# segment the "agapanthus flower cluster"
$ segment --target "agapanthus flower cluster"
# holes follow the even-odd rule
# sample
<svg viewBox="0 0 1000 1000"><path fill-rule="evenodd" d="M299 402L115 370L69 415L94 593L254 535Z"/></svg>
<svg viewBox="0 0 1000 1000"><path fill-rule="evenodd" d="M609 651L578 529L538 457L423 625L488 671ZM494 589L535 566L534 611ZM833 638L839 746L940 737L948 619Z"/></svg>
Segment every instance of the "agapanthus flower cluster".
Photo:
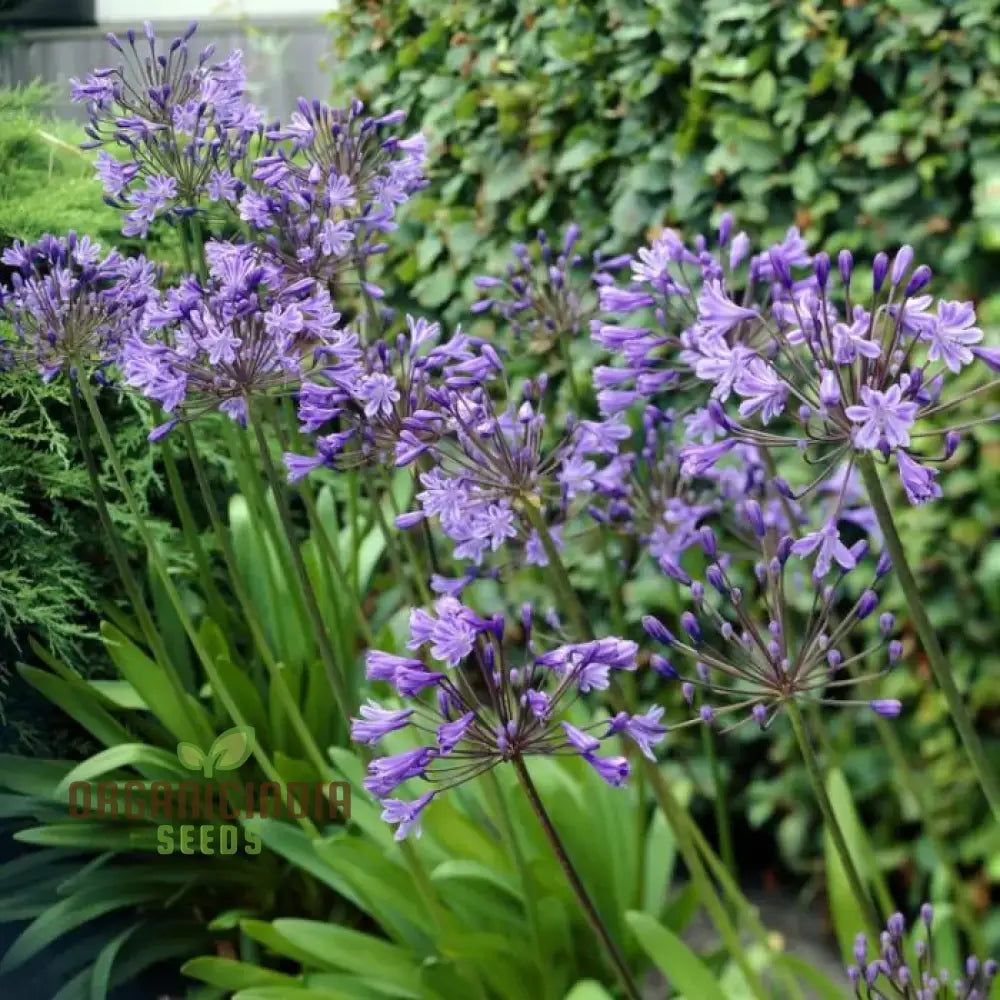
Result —
<svg viewBox="0 0 1000 1000"><path fill-rule="evenodd" d="M396 229L396 210L427 183L423 172L427 142L420 133L402 139L391 131L405 120L405 113L397 111L380 117L365 116L362 102L355 100L347 109L332 108L321 102L302 99L288 123L270 128L266 134L268 145L253 165L253 181L241 198L239 208L241 217L259 232L263 245L295 275L308 275L329 283L362 266L366 259L387 249L380 237ZM368 294L381 295L375 286L365 285Z"/></svg>
<svg viewBox="0 0 1000 1000"><path fill-rule="evenodd" d="M935 968L932 927L934 918L933 909L929 903L921 906L920 919L925 934L909 946L906 937L906 923L903 914L897 913L889 918L885 930L881 932L877 953L872 957L868 940L864 934L858 934L854 950L855 965L848 967L847 974L854 988L854 996L860 1000L988 1000L999 966L992 960L982 961L975 956L969 956L961 969Z"/></svg>
<svg viewBox="0 0 1000 1000"><path fill-rule="evenodd" d="M35 244L25 245L18 241L4 251L0 260L14 270L7 287L0 289L0 307L16 333L16 341L2 346L13 362L35 365L46 381L77 368L100 372L118 361L123 343L141 327L144 315L157 294L155 289L156 271L144 258L121 258L115 250L103 256L101 245L71 232L64 238L45 235Z"/></svg>
<svg viewBox="0 0 1000 1000"><path fill-rule="evenodd" d="M852 700L840 696L842 692L891 668L903 654L900 641L892 638L896 623L891 612L878 616L878 636L869 647L853 652L847 645L859 636L858 624L874 615L879 605L878 589L891 567L887 557L869 558L869 545L864 539L849 546L840 538L840 521L835 517L797 539L769 528L756 501L750 500L744 509L749 544L756 542L758 558L747 568L720 550L714 530L706 526L700 528L701 543L710 561L703 579L690 582L691 607L681 615L681 635L673 635L659 619L648 615L642 622L646 632L665 652L652 655L651 667L666 678L681 681L683 696L694 712L693 720L733 728L752 720L765 729L788 701L836 705L866 705L883 716L899 715L901 704L892 699ZM885 658L884 670L852 676L847 667L868 665L877 655ZM690 667L675 665L683 658ZM847 584L864 581L852 590Z"/></svg>
<svg viewBox="0 0 1000 1000"><path fill-rule="evenodd" d="M182 416L189 419L216 408L245 424L252 399L292 391L318 364L354 363L360 355L356 336L338 326L340 318L326 289L307 279L289 284L277 268L260 258L254 247L213 241L205 245L209 277L204 284L193 278L166 292L160 301L149 307L145 330L132 336L125 344L122 364L127 383L158 403L173 419L152 432L153 439L167 432Z"/></svg>
<svg viewBox="0 0 1000 1000"><path fill-rule="evenodd" d="M489 551L497 552L509 540L522 545L529 564L545 566L549 558L531 511L543 520L557 547L563 543L562 531L573 504L583 505L593 489L591 479L598 469L592 457L616 451L618 430L602 422L574 421L563 434L548 434L544 403L548 380L544 374L526 383L519 401L506 408L498 409L484 382L471 391L457 386L455 378L437 395L438 409L412 421L425 435L407 431L397 450L397 465L422 460L417 501L420 509L397 518L399 527L411 527L425 518L437 519L445 535L455 543L454 557L479 563Z"/></svg>
<svg viewBox="0 0 1000 1000"><path fill-rule="evenodd" d="M744 269L750 243L743 232L731 239L731 219L720 226L719 251L711 253L702 237L691 250L669 231L633 263L633 283L625 290L606 282L600 289L602 306L611 314L653 314L651 327L594 321L594 339L623 358L626 365L599 369L595 374L603 410L610 413L672 386L702 382L716 405L709 410L720 432L718 442L692 444L687 452L692 464L712 463L740 441L770 448L801 448L818 468L816 482L858 452L894 463L911 504L941 495L930 463L950 457L957 445L957 433L920 427L921 421L962 401L941 399L946 380L978 358L999 369L997 353L976 346L982 339L971 303L936 300L924 292L932 276L928 266L912 267L913 251L904 245L892 260L882 252L874 259L872 287L862 290L852 283L855 262L846 250L838 257L839 289L826 253L811 255L797 230L790 230L784 242L754 257ZM945 436L936 454L917 451L919 438ZM736 413L723 409L732 399Z"/></svg>
<svg viewBox="0 0 1000 1000"><path fill-rule="evenodd" d="M471 306L474 313L494 311L507 320L515 337L528 333L537 349L544 349L560 336L573 336L587 329L597 313L598 304L592 281L579 280L584 271L585 257L574 251L582 231L574 223L566 229L560 248L555 249L544 231L537 232L537 248L517 243L513 249L513 259L502 277L482 274L473 282L485 295ZM629 256L604 260L598 252L592 258L592 273L608 273L629 263Z"/></svg>
<svg viewBox="0 0 1000 1000"><path fill-rule="evenodd" d="M371 700L360 708L360 717L352 720L352 740L372 745L398 730L408 730L420 741L417 747L371 761L364 787L382 802L384 820L397 825L397 840L419 831L420 815L435 797L502 764L534 756L581 756L609 785L620 786L628 776L629 766L625 757L598 755L605 740L624 735L649 757L666 732L659 720L663 709L655 707L641 716L623 713L578 728L569 721L571 708L582 695L608 689L613 672L636 670L636 643L615 637L562 645L539 653L535 642L533 611L526 605L520 616L523 650L516 652L505 645L505 620L500 614L486 619L452 597L442 597L431 612L416 608L410 615L410 657L372 650L367 657L367 677L391 684L406 707L384 707ZM431 787L411 801L393 797L399 787L414 778Z"/></svg>
<svg viewBox="0 0 1000 1000"><path fill-rule="evenodd" d="M86 130L90 138L86 148L106 146L126 154L123 160L102 148L96 167L110 202L125 211L123 235L144 237L155 218L173 219L188 214L205 203L235 200L242 191L248 154L263 125L260 111L245 98L246 79L240 51L233 51L223 62L212 62L214 47L210 45L194 60L187 46L197 28L193 23L182 36L160 44L147 21L144 45L130 28L123 39L109 34L107 40L124 61L119 65L94 71L84 81L71 80L73 101L86 103L90 120Z"/></svg>
<svg viewBox="0 0 1000 1000"><path fill-rule="evenodd" d="M310 455L285 454L290 481L296 481L321 466L340 468L392 464L399 458L406 461L408 452L437 436L443 420L439 404L448 386L468 390L479 385L501 363L492 348L458 330L443 343L441 325L407 315L407 330L392 341L381 340L361 351L355 359L331 358L331 365L318 367L299 387L298 412L303 434L314 435L315 453Z"/></svg>

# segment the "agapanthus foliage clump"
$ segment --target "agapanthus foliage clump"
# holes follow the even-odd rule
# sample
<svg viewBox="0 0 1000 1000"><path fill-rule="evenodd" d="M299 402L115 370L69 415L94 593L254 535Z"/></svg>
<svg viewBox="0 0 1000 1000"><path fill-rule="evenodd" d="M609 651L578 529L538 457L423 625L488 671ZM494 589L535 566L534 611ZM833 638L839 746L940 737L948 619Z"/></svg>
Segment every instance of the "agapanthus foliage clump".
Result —
<svg viewBox="0 0 1000 1000"><path fill-rule="evenodd" d="M143 41L130 29L123 38L109 34L108 41L123 60L116 66L96 70L83 81L72 80L72 100L87 104L89 147L111 147L98 153L97 169L110 203L125 211L123 235L144 237L154 219L177 220L210 203L234 200L243 189L249 157L261 135L262 113L245 97L246 79L240 51L234 51L222 62L213 62L214 46L207 46L195 60L187 46L197 28L194 24L169 43L158 42L150 24L146 22Z"/></svg>
<svg viewBox="0 0 1000 1000"><path fill-rule="evenodd" d="M208 278L204 283L190 276L180 286L168 289L149 309L144 331L135 333L125 344L122 364L127 384L159 404L173 419L153 432L158 437L183 416L189 419L216 408L245 424L251 400L289 392L322 360L352 364L360 354L356 337L338 325L340 318L327 291L309 279L288 283L280 269L262 259L253 246L218 242L206 244Z"/></svg>
<svg viewBox="0 0 1000 1000"><path fill-rule="evenodd" d="M890 917L880 936L877 952L872 956L869 942L864 934L858 935L854 950L855 964L847 969L857 1000L989 1000L993 983L998 971L997 963L992 960L983 961L970 955L960 969L937 968L935 960L933 938L934 913L930 904L924 904L919 912L922 935L909 942L904 914L897 913Z"/></svg>
<svg viewBox="0 0 1000 1000"><path fill-rule="evenodd" d="M690 581L690 608L680 616L681 634L676 636L658 618L646 616L643 628L665 651L653 655L650 666L663 677L681 681L684 698L695 712L694 720L731 729L752 720L765 729L789 700L837 706L864 704L885 717L899 715L900 702L888 699L852 700L839 697L844 691L885 671L852 676L846 668L855 664L864 666L881 654L888 668L899 660L903 646L891 637L896 624L891 612L879 616L879 636L868 649L843 651L857 631L856 626L873 615L879 604L878 589L890 568L887 558L870 559L866 540L847 546L840 538L836 519L797 539L768 527L756 501L747 501L747 544L756 544L757 558L746 568L720 549L714 530L702 527L699 539L710 562L703 580ZM849 585L862 579L855 597ZM811 572L803 572L803 559L812 563Z"/></svg>
<svg viewBox="0 0 1000 1000"><path fill-rule="evenodd" d="M854 279L855 264L849 252L840 253L834 275L826 253L811 254L797 230L790 230L784 242L748 259L751 244L743 232L732 238L729 218L722 223L716 252L700 237L691 250L670 230L632 262L632 284L625 289L606 283L600 289L602 306L610 314L638 318L634 326L600 319L593 324L593 338L625 361L598 373L603 408L609 413L668 388L702 385L718 406L711 412L719 431L719 441L691 444L686 454L696 463L713 462L740 441L771 449L796 448L814 466L816 482L859 452L894 464L910 503L920 503L941 495L930 463L949 458L957 444L957 435L932 425L924 419L958 404L963 397L947 399L947 381L978 358L995 365L995 353L977 346L982 338L972 303L937 300L924 292L932 277L928 266L912 267L913 251L905 246L892 258L880 253L872 263L873 283L862 289ZM928 450L923 440L943 436L943 445Z"/></svg>
<svg viewBox="0 0 1000 1000"><path fill-rule="evenodd" d="M388 249L382 238L396 228L395 216L398 208L427 183L423 172L427 142L420 133L401 138L392 131L406 119L402 111L378 117L366 116L362 102L355 100L345 109L333 108L322 102L302 100L289 121L266 130L266 145L253 163L252 180L239 202L239 214L257 233L258 242L293 275L306 275L330 283L361 271L367 259ZM376 287L366 283L367 294L381 295Z"/></svg>
<svg viewBox="0 0 1000 1000"><path fill-rule="evenodd" d="M100 245L70 232L64 239L49 235L29 246L16 241L0 257L3 264L14 269L7 287L0 288L0 308L13 327L17 339L2 346L9 363L30 364L37 368L47 382L62 372L104 370L119 359L124 343L140 328L151 302L156 299L156 268L142 257L124 259L114 250L105 255Z"/></svg>
<svg viewBox="0 0 1000 1000"><path fill-rule="evenodd" d="M520 615L523 648L515 651L505 643L506 624L502 615L484 618L452 597L438 599L432 612L417 608L411 613L409 648L415 655L403 656L372 650L367 655L367 677L392 685L404 707L384 707L369 701L352 722L352 739L372 745L396 730L409 730L421 745L387 757L376 758L369 766L365 787L382 802L385 820L398 824L397 840L419 830L419 816L435 797L501 764L536 756L578 756L586 760L609 785L622 785L630 770L625 757L598 755L604 742L622 733L649 756L666 731L659 721L663 709L655 707L643 715L619 714L578 728L569 721L571 706L583 695L608 689L613 672L636 670L637 643L616 637L559 645L541 653L534 635L534 614L527 605ZM391 797L400 786L415 778L431 787L411 801Z"/></svg>

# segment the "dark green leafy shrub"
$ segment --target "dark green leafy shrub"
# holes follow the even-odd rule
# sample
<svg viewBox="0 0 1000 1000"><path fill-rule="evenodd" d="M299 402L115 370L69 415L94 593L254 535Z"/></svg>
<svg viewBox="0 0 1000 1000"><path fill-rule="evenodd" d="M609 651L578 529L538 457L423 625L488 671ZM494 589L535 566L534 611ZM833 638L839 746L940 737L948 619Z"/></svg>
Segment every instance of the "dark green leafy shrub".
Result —
<svg viewBox="0 0 1000 1000"><path fill-rule="evenodd" d="M979 250L1000 247L1000 138L1000 4L966 0L944 5L926 0L791 5L773 0L665 0L479 4L468 0L391 0L348 4L332 16L338 99L356 92L380 110L402 107L430 139L433 184L409 214L419 240L417 252L395 257L395 275L402 285L414 280L419 305L434 309L470 297L469 276L497 266L511 243L525 239L539 225L551 231L575 220L594 242L619 251L633 248L651 225L668 224L705 232L724 206L768 238L797 223L811 239L864 254L907 241L939 272L977 294L989 287L991 263Z"/></svg>

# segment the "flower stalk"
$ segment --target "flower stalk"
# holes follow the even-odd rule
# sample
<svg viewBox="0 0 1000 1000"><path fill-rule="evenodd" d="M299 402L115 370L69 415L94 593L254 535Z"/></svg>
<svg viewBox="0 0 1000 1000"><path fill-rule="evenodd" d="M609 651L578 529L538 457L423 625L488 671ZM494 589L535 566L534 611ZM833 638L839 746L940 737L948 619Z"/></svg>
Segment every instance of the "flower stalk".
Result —
<svg viewBox="0 0 1000 1000"><path fill-rule="evenodd" d="M961 738L985 796L996 819L1000 822L1000 778L987 759L967 708L954 680L951 670L921 598L920 591L910 566L874 461L869 455L863 455L857 460L872 507L884 536L891 560L902 589L917 632L938 685L946 700L951 717Z"/></svg>

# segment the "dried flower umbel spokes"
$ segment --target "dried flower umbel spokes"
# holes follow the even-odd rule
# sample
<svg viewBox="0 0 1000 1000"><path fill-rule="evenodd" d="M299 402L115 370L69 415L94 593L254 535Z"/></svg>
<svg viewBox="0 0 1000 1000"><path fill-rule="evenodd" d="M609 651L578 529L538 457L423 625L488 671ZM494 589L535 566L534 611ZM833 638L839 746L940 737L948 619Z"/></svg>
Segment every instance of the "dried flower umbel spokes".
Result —
<svg viewBox="0 0 1000 1000"><path fill-rule="evenodd" d="M246 84L241 52L235 50L222 63L211 63L214 46L209 46L192 62L187 45L197 29L194 24L167 45L159 44L148 21L145 27L145 53L131 28L122 39L109 34L108 41L124 60L119 66L96 70L83 81L71 80L73 101L86 103L90 121L86 130L91 139L87 146L113 146L127 151L129 159L121 161L102 149L96 166L111 203L126 210L123 234L144 237L154 218L189 215L201 203L235 200L242 190L253 140L261 135L262 113L243 97Z"/></svg>
<svg viewBox="0 0 1000 1000"><path fill-rule="evenodd" d="M390 682L408 707L387 709L369 701L352 724L352 739L373 744L394 730L409 729L423 742L419 747L372 761L364 786L383 802L383 819L398 824L397 839L405 837L418 822L421 812L436 796L503 763L534 756L581 755L609 785L620 785L629 773L626 758L597 756L603 741L619 733L631 738L648 756L666 731L658 722L663 709L653 708L644 715L620 715L578 729L567 720L567 714L580 696L609 687L611 671L636 669L636 643L615 637L559 646L539 655L535 650L532 611L526 606L521 615L524 651L516 660L504 643L505 623L502 616L485 619L453 598L443 597L435 605L433 613L414 609L410 618L411 650L425 649L439 667L430 667L421 659L371 650L366 661L369 679ZM432 786L410 802L390 797L402 783L417 778Z"/></svg>
<svg viewBox="0 0 1000 1000"><path fill-rule="evenodd" d="M694 720L732 729L752 719L764 729L788 701L811 701L827 705L866 705L883 716L896 716L901 709L898 700L877 699L864 702L836 699L832 696L874 675L846 676L847 666L866 663L880 651L888 659L887 669L901 657L901 643L890 638L895 625L892 614L884 613L879 620L880 638L873 646L844 657L840 647L848 640L856 624L872 616L879 602L875 588L889 570L888 559L878 559L868 583L840 620L834 620L847 578L861 575L868 544L862 541L850 548L840 542L835 522L797 541L768 529L754 500L746 504L753 535L758 541L760 557L753 567L756 592L752 600L736 579L732 560L719 551L713 530L701 528L702 544L711 560L704 580L690 583L692 608L680 617L684 635L676 638L659 620L649 615L643 622L646 633L669 650L669 655L693 661L694 675L683 677L668 657L655 653L650 665L664 677L681 680L684 699L695 707L697 692L702 692ZM789 578L792 554L816 554L812 580ZM804 619L793 593L803 589L811 593ZM825 582L832 572L835 583ZM766 617L758 619L757 607Z"/></svg>
<svg viewBox="0 0 1000 1000"><path fill-rule="evenodd" d="M921 906L920 919L924 934L912 943L912 948L907 944L905 919L900 912L889 918L885 930L881 932L877 954L871 958L868 941L864 933L858 936L854 950L855 965L850 966L847 971L858 1000L989 1000L992 985L998 970L997 962L990 960L982 961L974 956L968 956L962 969L935 968L932 927L934 918L933 909L928 903Z"/></svg>
<svg viewBox="0 0 1000 1000"><path fill-rule="evenodd" d="M140 327L149 304L156 296L154 266L142 258L122 258L114 251L103 257L100 245L70 232L63 240L46 234L36 244L26 245L16 242L2 253L2 263L15 269L8 288L0 289L0 307L12 324L18 340L3 346L14 362L35 365L47 382L61 372L76 369L101 370L118 361L123 343Z"/></svg>

